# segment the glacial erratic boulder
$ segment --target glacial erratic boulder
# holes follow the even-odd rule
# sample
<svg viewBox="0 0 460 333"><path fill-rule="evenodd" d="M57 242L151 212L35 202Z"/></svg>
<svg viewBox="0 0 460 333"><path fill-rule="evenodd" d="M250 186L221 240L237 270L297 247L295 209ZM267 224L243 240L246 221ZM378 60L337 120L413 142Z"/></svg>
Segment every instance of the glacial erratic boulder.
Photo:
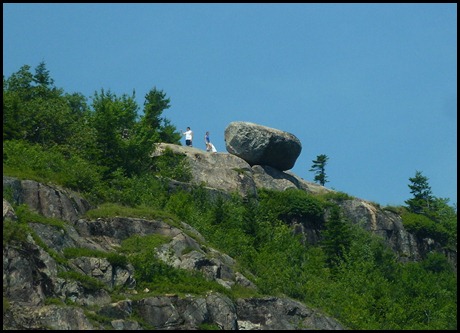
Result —
<svg viewBox="0 0 460 333"><path fill-rule="evenodd" d="M291 133L268 127L248 122L236 121L229 124L224 133L226 149L229 153L237 156L243 159L252 166L255 165L267 165L282 171L288 170L292 168L301 152L302 147L299 139Z"/></svg>

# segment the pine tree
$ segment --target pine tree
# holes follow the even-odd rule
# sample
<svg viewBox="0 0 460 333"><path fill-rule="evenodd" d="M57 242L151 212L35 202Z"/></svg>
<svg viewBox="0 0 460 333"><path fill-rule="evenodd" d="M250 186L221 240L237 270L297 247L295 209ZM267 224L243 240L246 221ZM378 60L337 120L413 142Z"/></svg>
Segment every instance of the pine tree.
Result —
<svg viewBox="0 0 460 333"><path fill-rule="evenodd" d="M430 212L433 208L434 196L432 195L431 188L428 182L428 178L422 175L422 172L416 171L415 177L409 178L410 182L412 183L407 186L411 189L410 193L412 193L414 197L404 202L408 205L408 209L413 213L422 214L426 214Z"/></svg>
<svg viewBox="0 0 460 333"><path fill-rule="evenodd" d="M323 186L328 182L327 177L325 173L325 167L329 158L327 155L323 154L317 156L317 159L312 161L314 163L309 171L314 171L316 174L314 180L316 182L318 182Z"/></svg>
<svg viewBox="0 0 460 333"><path fill-rule="evenodd" d="M330 215L325 224L325 229L322 233L322 241L321 243L326 254L328 263L332 266L336 265L343 259L351 244L351 231L350 227L341 215L340 209L338 206L334 205L331 210Z"/></svg>

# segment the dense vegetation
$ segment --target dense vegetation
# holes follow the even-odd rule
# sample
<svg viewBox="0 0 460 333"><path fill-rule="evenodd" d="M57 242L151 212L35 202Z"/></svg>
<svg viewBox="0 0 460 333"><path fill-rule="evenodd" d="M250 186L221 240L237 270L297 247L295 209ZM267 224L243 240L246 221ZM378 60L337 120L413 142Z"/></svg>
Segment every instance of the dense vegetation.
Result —
<svg viewBox="0 0 460 333"><path fill-rule="evenodd" d="M29 66L23 66L18 72L3 80L3 175L62 185L79 192L94 205L102 208L87 213L105 215L116 211L116 215L168 216L174 221L184 221L198 230L206 239L209 245L222 251L236 259L241 270L255 282L262 294L289 296L324 311L352 329L435 329L444 330L457 328L457 277L443 255L431 253L422 262L402 264L380 239L345 220L335 202L348 199L346 194L315 196L299 190L280 192L261 190L257 199L244 200L236 194L228 198L219 197L212 199L202 187L196 186L190 191L168 192L165 179L169 177L186 181L190 176L185 162L172 154L153 160L147 156L155 142L180 143L180 132L162 115L171 102L164 93L154 88L146 95L142 115L133 94L119 97L103 90L94 94L91 105L87 105L87 99L79 93L68 94L55 87L44 63L40 63L32 74ZM197 293L211 287L199 277L175 270L146 256L143 249L158 246L164 240L153 237L127 241L111 260L125 265L126 257L136 268L136 279L139 284L160 292L182 292L173 288L188 288L194 284ZM421 237L432 237L445 246L456 249L457 220L456 209L448 205L448 200L436 198L430 194L428 207L415 196L408 207L387 207L401 214L406 227ZM289 223L294 220L325 224L321 242L316 245L306 244L293 234ZM15 207L23 221L39 221L22 207ZM417 173L413 185L422 185L422 190L427 190L426 180ZM17 232L8 223L4 223L4 239ZM161 271L162 281L150 281L153 271ZM79 255L69 250L65 257Z"/></svg>

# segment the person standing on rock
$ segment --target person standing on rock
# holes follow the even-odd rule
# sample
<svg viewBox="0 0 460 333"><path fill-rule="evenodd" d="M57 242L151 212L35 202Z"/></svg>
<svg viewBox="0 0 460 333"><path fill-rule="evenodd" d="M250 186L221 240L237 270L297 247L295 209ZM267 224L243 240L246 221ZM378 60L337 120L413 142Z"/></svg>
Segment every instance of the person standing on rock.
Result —
<svg viewBox="0 0 460 333"><path fill-rule="evenodd" d="M205 134L205 139L206 151L209 152L211 151L211 146L209 132L208 130Z"/></svg>
<svg viewBox="0 0 460 333"><path fill-rule="evenodd" d="M182 135L185 135L185 138L186 146L192 147L193 135L193 131L189 128L191 127L187 127L187 130L184 132L183 133L181 129Z"/></svg>

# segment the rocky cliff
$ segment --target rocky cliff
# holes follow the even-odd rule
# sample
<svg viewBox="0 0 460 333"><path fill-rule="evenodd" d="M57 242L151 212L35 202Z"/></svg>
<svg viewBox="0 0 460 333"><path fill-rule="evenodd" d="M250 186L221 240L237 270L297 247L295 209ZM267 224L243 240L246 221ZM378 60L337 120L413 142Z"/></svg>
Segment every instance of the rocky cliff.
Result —
<svg viewBox="0 0 460 333"><path fill-rule="evenodd" d="M221 292L210 291L205 295L152 294L147 290L138 290L134 276L134 268L130 265L122 266L100 257L82 256L62 261L64 250L70 248L83 248L105 252L114 252L123 240L133 235L145 236L154 234L166 236L170 241L158 247L153 255L174 267L202 272L207 279L215 281L226 289L236 284L249 289L256 289L250 279L237 270L234 260L227 255L205 245L205 239L189 225L172 226L168 220L118 217L89 220L80 217L91 208L86 200L73 192L54 186L3 176L3 186L10 192L15 204L27 204L30 209L46 217L61 220L62 224L45 224L33 221L28 224L32 231L3 246L3 295L4 299L3 330L43 329L70 330L114 329L120 330L165 329L200 329L204 325L218 329L234 330L251 329L344 329L342 325L334 319L291 299L274 297L252 297L233 300ZM3 223L16 223L17 218L11 204L3 199ZM77 279L70 278L62 272L74 272L99 281L101 286L95 288ZM113 299L111 291L118 289L128 290Z"/></svg>

